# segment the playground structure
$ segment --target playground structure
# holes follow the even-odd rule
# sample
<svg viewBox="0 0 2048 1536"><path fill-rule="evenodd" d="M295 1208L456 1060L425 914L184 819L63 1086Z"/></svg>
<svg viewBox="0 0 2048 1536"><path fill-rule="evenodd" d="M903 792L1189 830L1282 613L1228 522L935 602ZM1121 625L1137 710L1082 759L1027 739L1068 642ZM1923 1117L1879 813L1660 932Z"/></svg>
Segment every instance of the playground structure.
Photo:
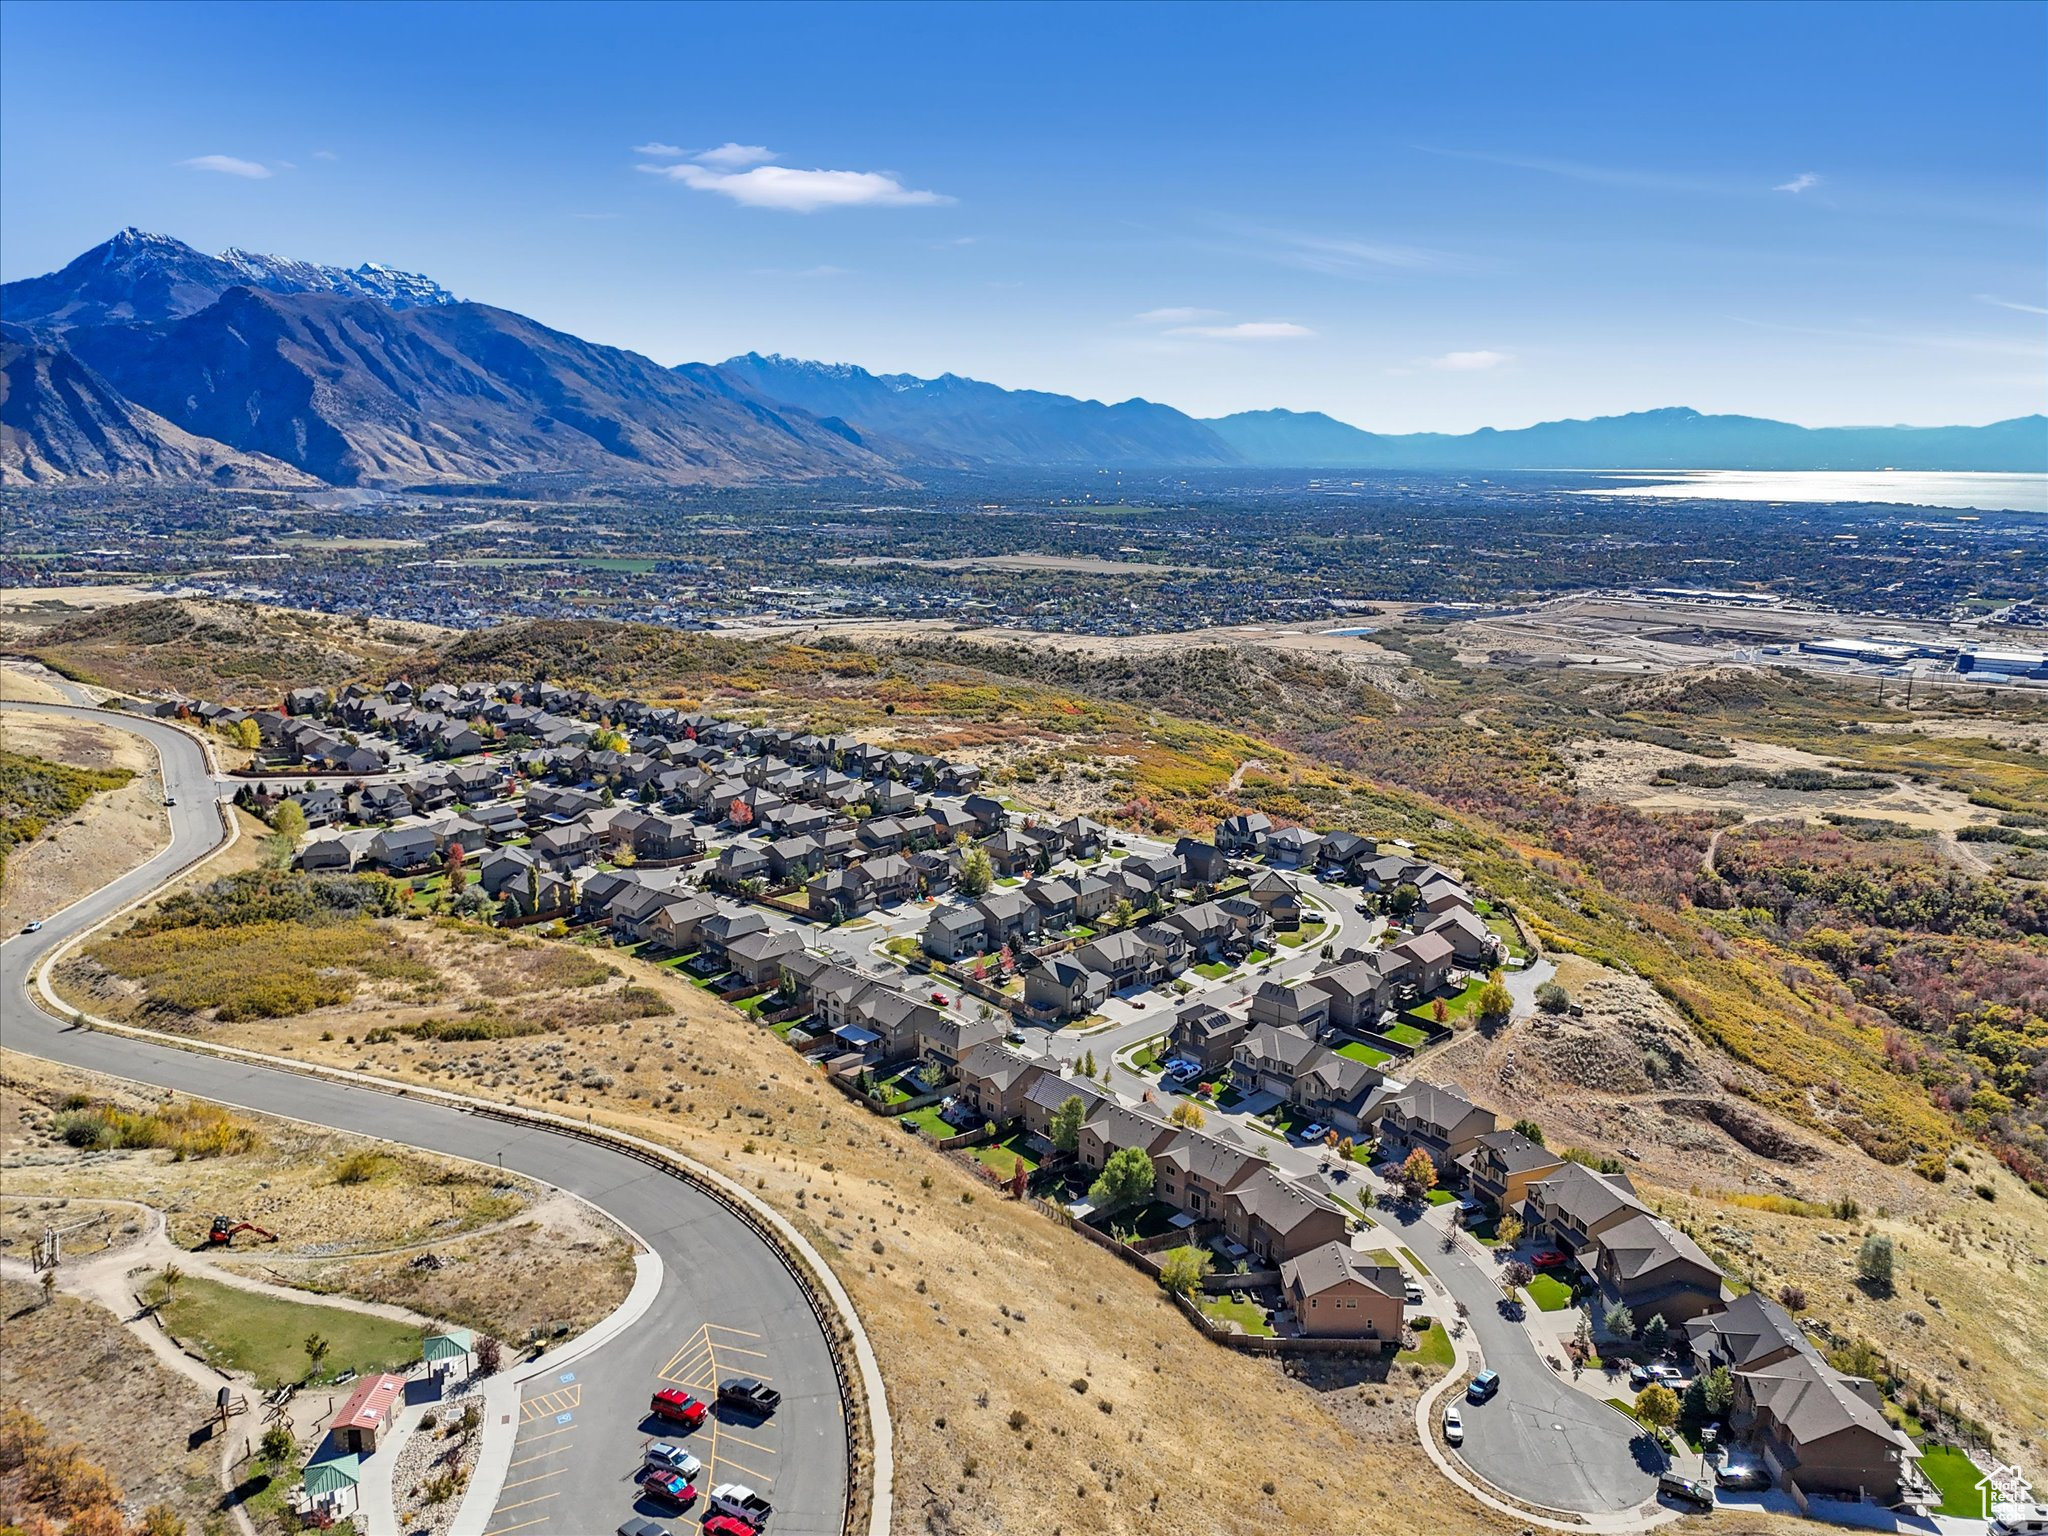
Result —
<svg viewBox="0 0 2048 1536"><path fill-rule="evenodd" d="M213 1220L204 1247L231 1247L233 1238L238 1234L246 1232L273 1243L279 1240L276 1234L247 1220L237 1221L225 1215L216 1215Z"/></svg>

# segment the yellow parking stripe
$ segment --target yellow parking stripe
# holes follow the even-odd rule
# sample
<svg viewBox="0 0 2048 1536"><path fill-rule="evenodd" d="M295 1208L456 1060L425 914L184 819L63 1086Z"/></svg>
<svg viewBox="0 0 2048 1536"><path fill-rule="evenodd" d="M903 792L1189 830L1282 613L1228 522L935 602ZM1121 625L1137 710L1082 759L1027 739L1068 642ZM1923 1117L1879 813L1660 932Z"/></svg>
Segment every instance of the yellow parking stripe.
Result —
<svg viewBox="0 0 2048 1536"><path fill-rule="evenodd" d="M773 1474L754 1469L723 1456L718 1456L717 1461L718 1466L725 1471L737 1471L753 1478L765 1481L772 1480Z"/></svg>
<svg viewBox="0 0 2048 1536"><path fill-rule="evenodd" d="M735 1333L748 1338L760 1339L761 1335L745 1330L713 1323L703 1325L706 1330L715 1329L724 1332Z"/></svg>
<svg viewBox="0 0 2048 1536"><path fill-rule="evenodd" d="M762 1445L726 1431L722 1431L716 1438L720 1444L730 1441L770 1455L778 1454L775 1448Z"/></svg>
<svg viewBox="0 0 2048 1536"><path fill-rule="evenodd" d="M556 1447L513 1462L508 1465L508 1470L513 1469L540 1460L557 1453L566 1448L562 1447ZM532 1439L547 1438L544 1436L536 1436Z"/></svg>
<svg viewBox="0 0 2048 1536"><path fill-rule="evenodd" d="M501 1506L494 1514L501 1514L550 1500L560 1496L558 1492L551 1492L514 1504Z"/></svg>
<svg viewBox="0 0 2048 1536"><path fill-rule="evenodd" d="M525 1486L557 1476L561 1475L567 1470L567 1466L559 1466L549 1471L515 1482L510 1482L503 1485L504 1490Z"/></svg>
<svg viewBox="0 0 2048 1536"><path fill-rule="evenodd" d="M549 1438L573 1433L576 1427L572 1424L527 1437L519 1444L528 1445Z"/></svg>

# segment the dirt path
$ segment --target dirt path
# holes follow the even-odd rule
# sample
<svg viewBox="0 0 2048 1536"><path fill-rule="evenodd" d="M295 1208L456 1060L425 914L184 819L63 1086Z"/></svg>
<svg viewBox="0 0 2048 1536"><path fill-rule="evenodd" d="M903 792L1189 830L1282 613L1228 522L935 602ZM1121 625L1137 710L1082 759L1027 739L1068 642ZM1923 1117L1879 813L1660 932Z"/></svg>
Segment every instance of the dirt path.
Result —
<svg viewBox="0 0 2048 1536"><path fill-rule="evenodd" d="M1242 790L1245 775L1252 770L1267 770L1270 766L1259 758L1249 758L1239 763L1225 785L1228 792L1234 794Z"/></svg>

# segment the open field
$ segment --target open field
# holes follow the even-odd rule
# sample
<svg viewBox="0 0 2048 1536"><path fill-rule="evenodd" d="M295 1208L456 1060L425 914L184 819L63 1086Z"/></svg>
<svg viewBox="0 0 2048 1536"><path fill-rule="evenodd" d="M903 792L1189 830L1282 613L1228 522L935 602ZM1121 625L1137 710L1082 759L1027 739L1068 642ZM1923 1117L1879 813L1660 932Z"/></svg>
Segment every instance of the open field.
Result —
<svg viewBox="0 0 2048 1536"><path fill-rule="evenodd" d="M190 1275L171 1288L157 1282L144 1292L144 1300L154 1304L168 1331L219 1369L251 1375L260 1389L350 1373L361 1375L384 1370L402 1370L418 1360L421 1340L414 1328L352 1310L292 1301L240 1289ZM316 1334L332 1347L314 1377L304 1342Z"/></svg>

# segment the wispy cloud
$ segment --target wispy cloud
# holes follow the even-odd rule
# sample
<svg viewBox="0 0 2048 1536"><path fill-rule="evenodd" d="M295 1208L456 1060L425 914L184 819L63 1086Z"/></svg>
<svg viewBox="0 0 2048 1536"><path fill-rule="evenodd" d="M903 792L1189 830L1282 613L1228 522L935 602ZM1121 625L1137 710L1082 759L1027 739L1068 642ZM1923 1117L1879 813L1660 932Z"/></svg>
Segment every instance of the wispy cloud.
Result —
<svg viewBox="0 0 2048 1536"><path fill-rule="evenodd" d="M741 144L729 141L723 145L689 156L697 162L725 170L737 170L775 160L779 157L765 146Z"/></svg>
<svg viewBox="0 0 2048 1536"><path fill-rule="evenodd" d="M1421 152L1441 157L1521 169L1588 183L1696 193L1718 193L1732 190L1732 185L1634 168L1608 166L1565 159L1484 152L1418 145Z"/></svg>
<svg viewBox="0 0 2048 1536"><path fill-rule="evenodd" d="M778 157L766 147L729 142L714 149L694 153L678 164L639 164L638 170L675 181L696 190L718 194L745 206L805 213L831 208L862 206L926 206L952 203L954 199L940 193L908 187L893 173L814 169L804 170L768 163ZM681 155L687 152L660 145L662 151Z"/></svg>
<svg viewBox="0 0 2048 1536"><path fill-rule="evenodd" d="M274 174L269 167L260 163L221 154L208 154L176 162L180 168L217 173L248 179L270 179Z"/></svg>
<svg viewBox="0 0 2048 1536"><path fill-rule="evenodd" d="M661 159L675 159L684 157L686 150L678 146L656 141L632 146L632 152L643 157Z"/></svg>
<svg viewBox="0 0 2048 1536"><path fill-rule="evenodd" d="M1168 335L1223 340L1278 340L1312 338L1318 333L1307 327L1284 321L1249 321L1222 325L1186 325L1173 327L1167 331Z"/></svg>
<svg viewBox="0 0 2048 1536"><path fill-rule="evenodd" d="M640 170L672 179L696 190L715 193L745 206L806 213L823 209L862 206L925 206L952 203L954 199L939 193L906 187L896 176L887 173L832 170L801 170L768 164L740 173L721 172L693 162L669 166L641 165Z"/></svg>
<svg viewBox="0 0 2048 1536"><path fill-rule="evenodd" d="M1989 294L1979 294L1975 296L1979 302L2016 312L2039 316L2048 316L2048 308L2040 305L2008 300Z"/></svg>
<svg viewBox="0 0 2048 1536"><path fill-rule="evenodd" d="M326 149L317 149L312 152L312 158L323 161L336 161L340 158L337 153Z"/></svg>
<svg viewBox="0 0 2048 1536"><path fill-rule="evenodd" d="M1220 317L1223 312L1217 310L1194 307L1162 307L1143 312L1133 317L1136 322L1146 324L1183 324Z"/></svg>
<svg viewBox="0 0 2048 1536"><path fill-rule="evenodd" d="M1497 350L1481 349L1464 351L1452 351L1429 360L1429 366L1441 371L1463 372L1484 371L1502 366L1512 361L1512 354Z"/></svg>
<svg viewBox="0 0 2048 1536"><path fill-rule="evenodd" d="M1774 186L1773 191L1795 194L1803 193L1819 185L1823 179L1817 174L1810 172L1802 172L1789 181Z"/></svg>

